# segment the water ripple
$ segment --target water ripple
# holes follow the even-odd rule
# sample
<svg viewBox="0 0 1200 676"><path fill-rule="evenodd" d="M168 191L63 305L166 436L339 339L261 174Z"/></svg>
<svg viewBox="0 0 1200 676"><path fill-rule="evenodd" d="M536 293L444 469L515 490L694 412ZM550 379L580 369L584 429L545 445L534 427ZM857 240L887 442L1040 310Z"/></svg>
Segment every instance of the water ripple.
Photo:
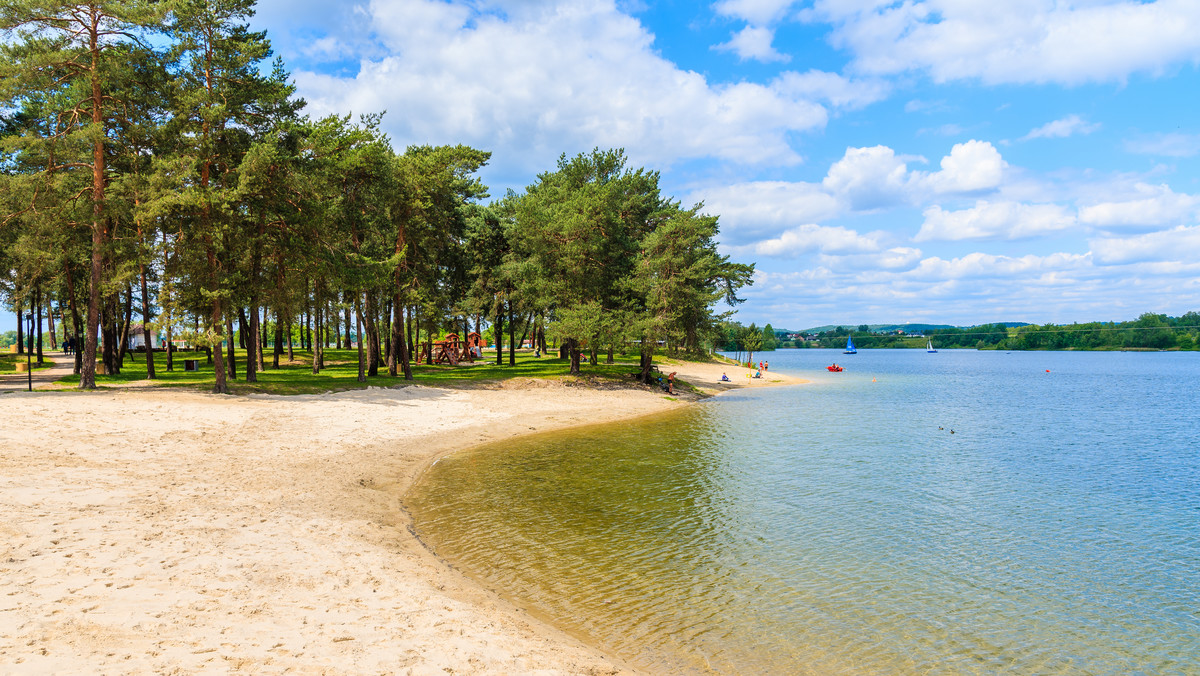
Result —
<svg viewBox="0 0 1200 676"><path fill-rule="evenodd" d="M772 357L773 367L813 370L817 386L750 391L639 424L554 434L453 456L439 463L407 500L423 538L461 569L528 603L628 660L662 672L750 674L1200 674L1200 416L1191 389L1200 373L1197 355L1055 353L861 352L843 379L815 373L823 354L797 350Z"/></svg>

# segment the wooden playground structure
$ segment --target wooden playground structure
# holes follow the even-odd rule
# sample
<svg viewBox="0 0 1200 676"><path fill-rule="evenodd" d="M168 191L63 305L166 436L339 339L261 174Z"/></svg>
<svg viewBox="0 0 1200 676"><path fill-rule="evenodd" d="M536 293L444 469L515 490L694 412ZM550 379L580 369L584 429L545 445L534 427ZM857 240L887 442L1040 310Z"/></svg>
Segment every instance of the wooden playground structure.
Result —
<svg viewBox="0 0 1200 676"><path fill-rule="evenodd" d="M467 334L465 341L460 339L458 333L451 333L446 335L444 340L426 342L423 348L423 361L429 364L447 364L455 366L464 361L470 363L475 362L476 352L482 350L482 336L478 333L472 332Z"/></svg>

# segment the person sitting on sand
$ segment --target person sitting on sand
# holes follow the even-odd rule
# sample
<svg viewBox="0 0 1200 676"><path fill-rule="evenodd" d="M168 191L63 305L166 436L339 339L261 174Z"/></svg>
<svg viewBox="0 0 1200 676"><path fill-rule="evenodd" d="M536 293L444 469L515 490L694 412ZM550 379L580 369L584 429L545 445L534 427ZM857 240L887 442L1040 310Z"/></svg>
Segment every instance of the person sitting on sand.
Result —
<svg viewBox="0 0 1200 676"><path fill-rule="evenodd" d="M753 376L755 378L761 378L761 371L756 370Z"/></svg>
<svg viewBox="0 0 1200 676"><path fill-rule="evenodd" d="M724 373L723 372L720 380L722 381L720 382L730 382L730 378Z"/></svg>

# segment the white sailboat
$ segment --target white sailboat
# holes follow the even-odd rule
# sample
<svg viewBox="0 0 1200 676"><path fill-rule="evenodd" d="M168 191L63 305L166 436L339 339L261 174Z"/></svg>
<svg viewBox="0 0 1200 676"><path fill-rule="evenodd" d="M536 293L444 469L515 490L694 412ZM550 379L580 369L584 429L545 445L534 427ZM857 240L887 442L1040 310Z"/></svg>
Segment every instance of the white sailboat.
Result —
<svg viewBox="0 0 1200 676"><path fill-rule="evenodd" d="M937 353L937 350L933 348L932 344L931 339L927 341L927 353Z"/></svg>

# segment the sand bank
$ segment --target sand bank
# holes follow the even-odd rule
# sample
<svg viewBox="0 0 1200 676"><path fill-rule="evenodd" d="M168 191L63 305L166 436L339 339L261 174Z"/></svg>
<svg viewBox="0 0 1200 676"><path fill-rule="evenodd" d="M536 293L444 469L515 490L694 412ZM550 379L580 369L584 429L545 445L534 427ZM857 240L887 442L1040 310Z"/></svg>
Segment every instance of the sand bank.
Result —
<svg viewBox="0 0 1200 676"><path fill-rule="evenodd" d="M453 450L531 432L624 418L678 407L695 395L669 399L661 393L635 389L594 389L536 380L468 391L417 387L298 397L231 397L146 389L89 393L13 393L0 396L0 662L2 673L184 673L227 671L319 673L506 674L619 674L631 670L516 609L439 562L412 535L398 499L430 460ZM688 365L678 375L714 391L723 369L737 382L744 370ZM799 381L772 374L774 385Z"/></svg>

